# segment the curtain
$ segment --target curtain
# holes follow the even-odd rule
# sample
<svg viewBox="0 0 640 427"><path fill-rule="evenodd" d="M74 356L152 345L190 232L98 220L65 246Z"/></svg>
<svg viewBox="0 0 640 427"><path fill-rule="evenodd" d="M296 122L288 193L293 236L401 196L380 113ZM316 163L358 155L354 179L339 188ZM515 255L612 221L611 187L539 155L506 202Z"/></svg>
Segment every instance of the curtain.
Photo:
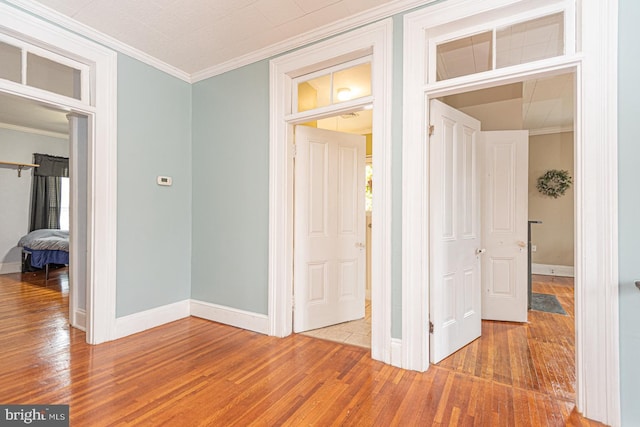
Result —
<svg viewBox="0 0 640 427"><path fill-rule="evenodd" d="M30 231L47 228L52 229L60 229L60 221L61 177L69 177L69 158L59 157L36 153L34 156L34 163L41 166L34 169L34 174L32 184L31 212Z"/></svg>

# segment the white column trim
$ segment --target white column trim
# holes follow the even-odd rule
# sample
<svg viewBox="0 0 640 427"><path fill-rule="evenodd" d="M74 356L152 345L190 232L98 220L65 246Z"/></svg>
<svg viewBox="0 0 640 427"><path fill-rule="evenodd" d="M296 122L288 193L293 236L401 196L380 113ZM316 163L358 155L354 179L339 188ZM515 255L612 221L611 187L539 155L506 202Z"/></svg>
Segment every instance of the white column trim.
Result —
<svg viewBox="0 0 640 427"><path fill-rule="evenodd" d="M576 255L575 270L577 282L575 310L576 320L577 408L587 417L614 426L621 425L620 409L618 261L618 226L617 97L618 77L617 66L618 0L604 0L596 2L581 1L580 20L582 29L580 36L584 58L577 81L578 93L578 119L576 140L582 141L581 152L576 154L576 216L580 221L576 222Z"/></svg>

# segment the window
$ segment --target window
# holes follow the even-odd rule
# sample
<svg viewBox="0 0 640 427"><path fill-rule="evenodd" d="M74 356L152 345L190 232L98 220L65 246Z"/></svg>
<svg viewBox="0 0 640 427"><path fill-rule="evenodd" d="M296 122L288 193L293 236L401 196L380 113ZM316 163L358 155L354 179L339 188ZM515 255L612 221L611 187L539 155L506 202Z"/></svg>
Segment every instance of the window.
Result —
<svg viewBox="0 0 640 427"><path fill-rule="evenodd" d="M294 79L294 99L293 106L295 112L303 112L369 96L372 92L371 85L371 65L370 58L366 57L314 73L308 74Z"/></svg>
<svg viewBox="0 0 640 427"><path fill-rule="evenodd" d="M4 34L0 34L0 78L67 97L82 101L88 101L88 81L89 67L71 59L12 38Z"/></svg>
<svg viewBox="0 0 640 427"><path fill-rule="evenodd" d="M511 66L559 56L565 54L565 44L564 11L504 26L491 28L490 30L442 41L436 44L436 81L440 81Z"/></svg>

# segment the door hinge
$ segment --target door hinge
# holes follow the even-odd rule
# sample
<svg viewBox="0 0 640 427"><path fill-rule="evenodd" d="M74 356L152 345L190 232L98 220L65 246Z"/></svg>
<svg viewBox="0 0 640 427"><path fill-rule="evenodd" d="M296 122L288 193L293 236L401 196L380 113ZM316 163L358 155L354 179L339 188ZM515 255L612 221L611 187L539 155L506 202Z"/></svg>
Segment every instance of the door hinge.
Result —
<svg viewBox="0 0 640 427"><path fill-rule="evenodd" d="M434 331L434 326L432 322L430 320L429 325L429 333L433 333Z"/></svg>
<svg viewBox="0 0 640 427"><path fill-rule="evenodd" d="M296 158L297 154L297 145L294 144L292 147L292 157L295 158Z"/></svg>
<svg viewBox="0 0 640 427"><path fill-rule="evenodd" d="M434 132L434 125L429 125L428 130L428 136L432 136Z"/></svg>

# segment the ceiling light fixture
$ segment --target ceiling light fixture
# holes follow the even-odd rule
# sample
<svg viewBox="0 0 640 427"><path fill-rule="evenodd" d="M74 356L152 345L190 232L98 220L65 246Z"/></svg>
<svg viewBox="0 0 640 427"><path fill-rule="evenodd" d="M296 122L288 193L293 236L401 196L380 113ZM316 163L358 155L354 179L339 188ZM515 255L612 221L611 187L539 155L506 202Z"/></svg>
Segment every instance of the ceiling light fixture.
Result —
<svg viewBox="0 0 640 427"><path fill-rule="evenodd" d="M351 90L348 88L339 88L337 91L337 97L339 101L345 101L351 99Z"/></svg>

